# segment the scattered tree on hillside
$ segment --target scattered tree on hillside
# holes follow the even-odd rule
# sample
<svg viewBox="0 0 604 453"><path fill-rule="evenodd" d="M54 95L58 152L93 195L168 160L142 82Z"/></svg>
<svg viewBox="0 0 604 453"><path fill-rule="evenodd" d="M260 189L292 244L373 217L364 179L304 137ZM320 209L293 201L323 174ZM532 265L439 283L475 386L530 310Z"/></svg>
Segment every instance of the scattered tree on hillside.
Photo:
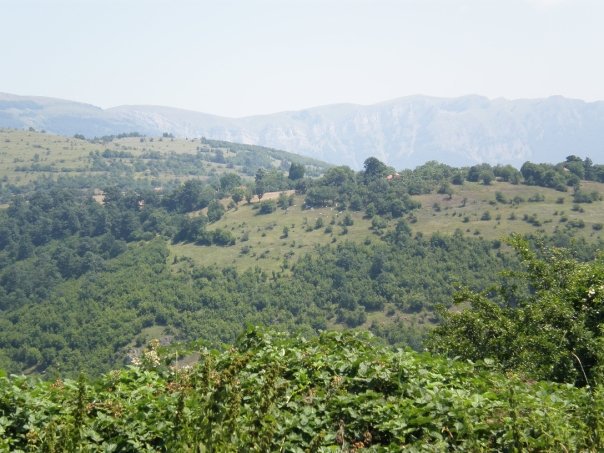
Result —
<svg viewBox="0 0 604 453"><path fill-rule="evenodd" d="M232 196L231 197L234 203L237 204L243 200L245 196L246 191L242 188L238 187L239 188L235 188L232 192Z"/></svg>
<svg viewBox="0 0 604 453"><path fill-rule="evenodd" d="M305 168L304 164L292 163L289 169L289 171L288 178L292 180L298 180L303 178L305 173Z"/></svg>
<svg viewBox="0 0 604 453"><path fill-rule="evenodd" d="M261 199L265 192L265 186L264 182L265 170L263 169L258 169L255 176L255 194L259 197L257 198Z"/></svg>
<svg viewBox="0 0 604 453"><path fill-rule="evenodd" d="M212 223L218 221L223 215L225 211L224 206L220 202L216 200L212 200L209 205L207 214L208 220Z"/></svg>
<svg viewBox="0 0 604 453"><path fill-rule="evenodd" d="M370 157L365 160L363 165L364 167L364 177L366 181L373 180L381 177L385 177L389 170L387 166L375 157Z"/></svg>

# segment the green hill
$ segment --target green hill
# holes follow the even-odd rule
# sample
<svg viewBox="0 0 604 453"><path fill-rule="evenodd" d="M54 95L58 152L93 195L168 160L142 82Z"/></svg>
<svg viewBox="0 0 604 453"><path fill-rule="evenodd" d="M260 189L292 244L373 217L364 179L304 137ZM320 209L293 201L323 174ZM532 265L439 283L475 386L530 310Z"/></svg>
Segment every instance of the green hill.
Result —
<svg viewBox="0 0 604 453"><path fill-rule="evenodd" d="M465 236L489 240L500 240L514 233L544 235L563 234L596 242L604 240L604 210L601 202L579 205L573 202L573 196L571 192L562 193L553 189L512 184L500 181L487 185L469 182L456 189L451 197L435 193L412 196L413 200L421 203L421 207L405 217L413 233L428 236L435 234L452 234L459 230ZM190 243L175 244L170 247L173 255L192 258L196 263L203 265L234 266L241 270L256 266L268 271L282 269L284 262L291 262L305 253L311 252L315 246L350 241L360 243L366 241L383 243L383 236L395 228L396 220L384 219L380 228L376 228L363 212L349 212L353 224L344 231L341 224L345 214L330 207L304 209L304 196L298 195L287 209L280 209L269 215L258 215L257 205L242 204L235 210L228 210L222 218L210 227L229 230L237 239L236 245L227 248L216 246L203 247ZM604 195L604 184L595 182L583 182L584 189ZM287 237L283 232L287 227ZM505 201L497 202L498 197Z"/></svg>
<svg viewBox="0 0 604 453"><path fill-rule="evenodd" d="M519 261L502 240L514 232L530 235L531 241L569 247L580 260L591 260L602 246L603 223L601 165L572 157L559 165L526 164L521 170L483 165L458 169L431 161L413 170L395 170L372 158L367 160L364 171L329 166L275 150L207 140L174 140L168 136L153 139L131 135L88 140L15 130L4 132L2 157L7 164L2 189L8 207L0 211L0 367L9 371L71 376L82 369L95 375L127 362L129 353L155 334L175 343L201 339L213 348L232 343L246 324L267 325L286 331L301 331L310 336L323 329L365 329L391 344L422 349L425 336L439 321L437 306L451 307L455 290L463 285L479 292L501 282L503 270L518 270ZM92 198L94 188L104 190Z"/></svg>
<svg viewBox="0 0 604 453"><path fill-rule="evenodd" d="M562 192L550 188L530 186L499 181L486 186L480 183L467 182L462 186L455 188L452 197L432 193L415 197L423 206L413 214L413 230L424 234L441 233L451 233L460 228L465 234L481 237L490 240L500 239L513 233L532 234L540 233L550 235L560 231L572 231L574 235L596 240L604 238L601 227L604 221L604 210L601 202L582 204L574 203L572 191ZM604 195L604 184L585 180L582 184L583 190Z"/></svg>
<svg viewBox="0 0 604 453"><path fill-rule="evenodd" d="M29 191L44 182L47 187L51 183L82 189L100 189L115 184L126 187L162 188L167 191L192 178L209 181L227 173L234 173L249 181L259 169L287 171L292 162L304 165L307 175L316 176L332 166L321 161L269 148L200 139L176 139L166 134L162 137L145 137L134 133L88 139L82 136L64 137L31 130L0 129L0 201L7 201L11 194Z"/></svg>
<svg viewBox="0 0 604 453"><path fill-rule="evenodd" d="M231 247L211 246L200 246L193 243L180 243L171 245L171 251L175 256L192 258L199 265L235 266L239 270L258 267L268 272L282 270L305 254L313 251L316 246L335 244L350 241L361 243L365 241L383 242L380 237L374 235L371 229L371 220L364 217L361 212L343 213L331 208L303 209L305 197L298 195L293 198L293 204L284 209L278 208L273 213L261 215L257 204L242 204L235 209L228 210L221 219L209 226L209 230L224 229L232 233L236 239L236 243ZM343 222L347 214L352 224L345 226Z"/></svg>
<svg viewBox="0 0 604 453"><path fill-rule="evenodd" d="M367 159L363 171L333 167L270 149L206 140L173 140L169 135L153 139L133 134L95 139L65 138L29 131L3 131L0 225L0 370L31 377L0 377L0 449L54 451L235 451L358 451L441 450L498 451L600 451L602 426L604 250L604 166L572 156L557 165L525 163L521 169L483 164L459 169L431 161L417 168L397 171L374 158Z"/></svg>

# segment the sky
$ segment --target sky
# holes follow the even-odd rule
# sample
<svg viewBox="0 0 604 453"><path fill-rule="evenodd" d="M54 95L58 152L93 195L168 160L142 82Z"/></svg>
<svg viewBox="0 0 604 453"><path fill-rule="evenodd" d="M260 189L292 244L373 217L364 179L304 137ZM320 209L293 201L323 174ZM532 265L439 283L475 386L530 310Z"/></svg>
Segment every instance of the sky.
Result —
<svg viewBox="0 0 604 453"><path fill-rule="evenodd" d="M0 0L0 92L55 97L85 102L105 108L127 104L165 105L233 117L262 114L342 102L369 104L415 94L451 97L472 94L513 99L559 95L591 101L604 99L604 0L247 0Z"/></svg>

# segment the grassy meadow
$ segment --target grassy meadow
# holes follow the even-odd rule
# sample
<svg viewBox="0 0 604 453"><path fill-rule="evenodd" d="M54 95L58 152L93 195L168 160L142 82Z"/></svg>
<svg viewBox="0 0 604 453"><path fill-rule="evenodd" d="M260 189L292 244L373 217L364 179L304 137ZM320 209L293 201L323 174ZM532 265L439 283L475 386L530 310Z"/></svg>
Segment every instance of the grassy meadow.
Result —
<svg viewBox="0 0 604 453"><path fill-rule="evenodd" d="M214 246L199 246L192 244L177 244L171 246L172 255L191 258L199 265L233 266L240 270L257 266L267 271L281 271L303 254L311 252L315 246L333 244L343 241L381 241L379 237L371 232L371 220L364 218L361 212L349 213L354 225L345 226L341 225L346 213L340 213L333 208L303 209L304 196L296 196L294 204L285 210L279 208L271 214L259 214L258 204L247 204L243 202L234 210L227 211L223 218L211 225L209 229L221 228L230 231L236 238L236 244L228 247Z"/></svg>
<svg viewBox="0 0 604 453"><path fill-rule="evenodd" d="M276 168L290 165L283 160L299 158L286 152L262 148L257 150L253 147L248 149L245 145L233 145L223 142L208 144L201 138L134 137L88 140L72 137L64 137L42 132L0 128L0 183L21 186L42 178L62 176L100 176L111 175L125 176L139 180L149 180L154 187L169 183L173 186L192 178L206 180L213 176L219 176L226 172L235 172L248 179L252 177L245 165L226 163L228 159L235 157L239 152L258 155L264 165ZM317 169L327 168L327 164L300 156L299 160L311 165ZM99 158L105 153L111 153L110 157L100 158L101 166L95 164L93 157L95 152ZM221 159L216 159L217 152L221 154ZM187 161L186 156L193 157ZM175 162L183 158L183 162Z"/></svg>
<svg viewBox="0 0 604 453"><path fill-rule="evenodd" d="M488 240L500 239L512 233L521 233L526 234L540 232L550 234L558 229L571 228L579 236L596 239L604 237L601 230L594 230L594 226L604 222L604 207L601 201L592 203L573 204L572 190L562 192L537 186L515 185L504 182L494 182L488 186L478 183L467 182L461 186L454 186L454 192L451 198L447 195L431 194L412 197L422 203L422 207L413 214L417 221L411 225L414 231L429 235L437 232L444 233L451 233L458 229L467 234L481 237ZM582 190L589 192L596 191L604 196L604 184L594 182L582 181ZM575 220L584 222L584 227L571 226ZM498 202L496 196L497 192L502 193L504 202ZM512 201L519 196L523 201L516 203ZM542 201L529 201L538 198Z"/></svg>
<svg viewBox="0 0 604 453"><path fill-rule="evenodd" d="M421 202L422 207L405 217L415 234L431 235L435 233L450 234L460 229L464 235L498 241L514 233L550 233L562 229L571 229L574 235L594 240L604 238L603 230L597 230L604 222L604 202L573 204L572 191L562 192L537 186L515 185L504 182L495 182L488 186L477 183L466 182L463 186L455 186L452 197L435 193L411 197ZM256 204L240 203L236 210L231 209L217 222L211 225L209 229L220 228L230 231L236 238L236 244L228 247L181 244L170 245L173 256L190 258L202 265L233 266L240 270L257 266L267 271L282 271L299 256L312 251L315 246L348 241L381 241L382 233L394 228L395 221L390 220L379 235L372 227L372 221L359 212L349 213L354 223L345 229L340 225L345 214L331 208L304 209L304 196L296 196L294 205L285 210L279 209L271 214L259 215ZM604 195L604 184L584 181L582 188L587 192L596 191ZM323 226L317 228L317 221Z"/></svg>

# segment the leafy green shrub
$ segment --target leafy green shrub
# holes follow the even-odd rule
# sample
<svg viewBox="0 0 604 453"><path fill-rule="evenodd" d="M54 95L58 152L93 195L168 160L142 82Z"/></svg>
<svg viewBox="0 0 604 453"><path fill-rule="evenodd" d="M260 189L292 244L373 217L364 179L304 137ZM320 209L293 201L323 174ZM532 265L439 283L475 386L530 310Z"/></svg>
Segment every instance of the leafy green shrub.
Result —
<svg viewBox="0 0 604 453"><path fill-rule="evenodd" d="M602 413L604 398L598 388L591 395L587 390L542 382L529 382L514 374L499 374L491 360L469 363L403 351L393 351L377 344L368 334L332 332L307 340L251 329L241 336L236 346L222 353L199 350L199 362L191 366L168 366L155 342L143 353L135 366L110 372L95 382L64 380L37 383L24 377L0 378L0 449L15 451L348 451L366 448L378 451L400 451L401 447L422 451L596 451L602 449Z"/></svg>
<svg viewBox="0 0 604 453"><path fill-rule="evenodd" d="M433 350L473 360L493 357L504 370L516 370L536 379L545 379L582 385L592 385L604 381L604 356L602 346L604 342L604 309L604 255L589 263L578 262L567 253L558 249L541 250L539 255L530 248L526 240L514 237L510 242L522 258L526 269L525 273L511 275L495 288L483 293L464 290L456 294L456 302L468 302L471 308L458 313L442 312L443 323L435 329L430 345ZM523 285L530 286L534 292L528 296L518 291Z"/></svg>
<svg viewBox="0 0 604 453"><path fill-rule="evenodd" d="M543 194L539 193L536 193L527 199L530 202L541 202L545 201L545 197Z"/></svg>
<svg viewBox="0 0 604 453"><path fill-rule="evenodd" d="M379 216L376 215L376 216L372 218L371 227L374 231L378 231L383 229L387 227L387 221L383 218Z"/></svg>
<svg viewBox="0 0 604 453"><path fill-rule="evenodd" d="M272 200L268 200L260 203L259 211L260 212L258 213L263 215L273 213L276 209L276 205L274 201Z"/></svg>
<svg viewBox="0 0 604 453"><path fill-rule="evenodd" d="M525 201L523 197L516 195L512 200L512 204L517 205L518 205L524 202Z"/></svg>
<svg viewBox="0 0 604 453"><path fill-rule="evenodd" d="M585 221L584 223L583 219L574 219L569 221L568 220L567 226L573 228L584 228L585 226Z"/></svg>
<svg viewBox="0 0 604 453"><path fill-rule="evenodd" d="M352 218L348 212L344 217L342 221L342 225L348 227L346 226L351 226L355 223L354 222Z"/></svg>
<svg viewBox="0 0 604 453"><path fill-rule="evenodd" d="M538 218L536 213L534 213L529 216L528 214L524 214L523 216L523 220L528 223L536 227L537 227L541 226L541 222Z"/></svg>
<svg viewBox="0 0 604 453"><path fill-rule="evenodd" d="M212 232L212 240L214 244L221 246L227 246L235 244L235 239L231 232L224 229L218 228Z"/></svg>
<svg viewBox="0 0 604 453"><path fill-rule="evenodd" d="M588 193L581 190L576 190L573 196L573 201L576 203L591 203L602 200L602 196L599 192L595 191Z"/></svg>

